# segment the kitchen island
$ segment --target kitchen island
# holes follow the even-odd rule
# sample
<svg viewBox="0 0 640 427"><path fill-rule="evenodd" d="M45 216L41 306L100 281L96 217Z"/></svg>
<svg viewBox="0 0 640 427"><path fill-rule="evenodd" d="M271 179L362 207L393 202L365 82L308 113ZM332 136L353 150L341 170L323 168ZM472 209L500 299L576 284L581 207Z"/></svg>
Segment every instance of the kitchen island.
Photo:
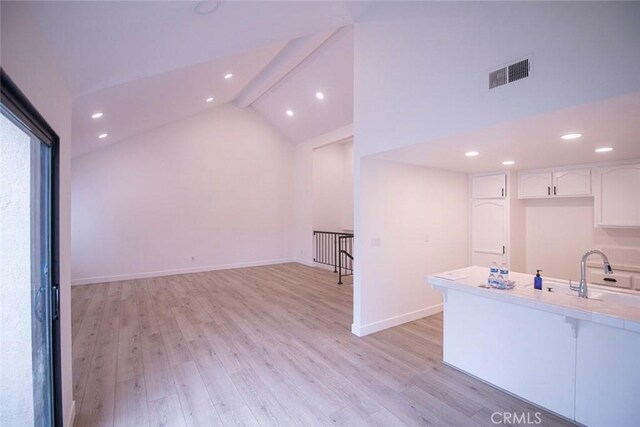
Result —
<svg viewBox="0 0 640 427"><path fill-rule="evenodd" d="M512 290L489 289L479 286L487 283L488 268L470 267L450 272L458 276L443 274L429 276L426 281L444 295L444 362L513 394L572 420L591 426L636 426L640 417L640 407L637 403L640 392L640 294L633 291L627 293L592 287L593 298L578 298L565 281L546 278L541 291L533 289L533 275L512 272L509 278L517 283Z"/></svg>

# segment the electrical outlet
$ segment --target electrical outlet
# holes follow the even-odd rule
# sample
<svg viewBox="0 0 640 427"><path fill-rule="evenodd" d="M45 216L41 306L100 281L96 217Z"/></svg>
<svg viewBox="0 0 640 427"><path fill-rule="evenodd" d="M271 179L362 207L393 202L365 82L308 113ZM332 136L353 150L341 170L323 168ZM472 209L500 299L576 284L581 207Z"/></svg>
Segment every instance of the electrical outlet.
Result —
<svg viewBox="0 0 640 427"><path fill-rule="evenodd" d="M194 256L191 257L191 262L195 262L196 261L196 257Z"/></svg>
<svg viewBox="0 0 640 427"><path fill-rule="evenodd" d="M424 242L427 243L430 241L430 237L429 234L425 234L424 237Z"/></svg>

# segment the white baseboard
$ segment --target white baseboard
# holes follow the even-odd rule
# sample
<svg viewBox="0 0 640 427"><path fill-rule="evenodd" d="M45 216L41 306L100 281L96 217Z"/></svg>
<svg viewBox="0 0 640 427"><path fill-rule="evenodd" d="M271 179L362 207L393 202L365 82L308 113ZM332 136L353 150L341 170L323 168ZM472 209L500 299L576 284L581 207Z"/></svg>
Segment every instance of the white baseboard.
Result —
<svg viewBox="0 0 640 427"><path fill-rule="evenodd" d="M73 427L73 426L75 419L76 404L75 400L73 400L68 411L68 415L64 424L65 427Z"/></svg>
<svg viewBox="0 0 640 427"><path fill-rule="evenodd" d="M352 323L352 333L360 337L386 329L405 323L410 322L425 317L441 312L443 309L443 304L438 304L418 310L389 318L376 322L360 326Z"/></svg>
<svg viewBox="0 0 640 427"><path fill-rule="evenodd" d="M298 258L297 258L293 260L294 262L310 267L317 267L318 265L312 261L307 260Z"/></svg>
<svg viewBox="0 0 640 427"><path fill-rule="evenodd" d="M334 271L335 267L332 265L323 264L312 261L314 260L309 260L297 258L293 261L302 264L306 266L317 268L322 268L322 269Z"/></svg>
<svg viewBox="0 0 640 427"><path fill-rule="evenodd" d="M71 285L81 285L129 280L167 276L182 274L204 272L230 269L248 267L252 267L297 262L302 262L292 258L285 259L279 259L250 262L245 262L221 265L185 268L138 273L118 275L84 278L76 279L72 279Z"/></svg>

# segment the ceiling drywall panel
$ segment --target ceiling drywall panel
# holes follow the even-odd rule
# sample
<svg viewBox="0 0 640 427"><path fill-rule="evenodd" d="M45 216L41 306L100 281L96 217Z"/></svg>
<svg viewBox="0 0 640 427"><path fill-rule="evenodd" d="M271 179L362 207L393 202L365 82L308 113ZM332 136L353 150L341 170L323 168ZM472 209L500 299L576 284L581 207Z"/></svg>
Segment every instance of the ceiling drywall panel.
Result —
<svg viewBox="0 0 640 427"><path fill-rule="evenodd" d="M613 161L640 158L640 92L598 102L544 114L460 134L378 154L373 157L405 163L469 173L487 172L503 169L530 169ZM581 133L583 137L573 140L562 140L561 136L569 133ZM612 147L613 151L605 153L595 153L595 148ZM465 157L467 151L478 151L479 155L475 157ZM501 163L508 160L515 161L514 165L505 167Z"/></svg>
<svg viewBox="0 0 640 427"><path fill-rule="evenodd" d="M155 128L230 102L264 67L283 47L285 43L274 43L241 55L231 56L215 61L183 68L114 86L75 97L73 108L73 155L78 156ZM97 120L90 117L97 112L102 112L103 116ZM103 133L109 134L104 140L97 137ZM234 74L232 78L224 79L228 73ZM205 102L210 96L214 101Z"/></svg>

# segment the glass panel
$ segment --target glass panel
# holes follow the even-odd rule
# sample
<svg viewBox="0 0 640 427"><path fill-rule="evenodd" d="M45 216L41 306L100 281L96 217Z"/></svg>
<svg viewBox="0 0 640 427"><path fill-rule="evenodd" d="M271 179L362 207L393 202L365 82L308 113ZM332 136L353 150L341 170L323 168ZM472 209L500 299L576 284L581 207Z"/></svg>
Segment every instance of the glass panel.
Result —
<svg viewBox="0 0 640 427"><path fill-rule="evenodd" d="M37 139L3 108L0 125L0 275L2 282L0 289L1 318L0 331L0 406L0 425L24 425L45 426L52 425L53 413L51 324L51 283L47 268L50 261L50 183L51 161L50 148Z"/></svg>

